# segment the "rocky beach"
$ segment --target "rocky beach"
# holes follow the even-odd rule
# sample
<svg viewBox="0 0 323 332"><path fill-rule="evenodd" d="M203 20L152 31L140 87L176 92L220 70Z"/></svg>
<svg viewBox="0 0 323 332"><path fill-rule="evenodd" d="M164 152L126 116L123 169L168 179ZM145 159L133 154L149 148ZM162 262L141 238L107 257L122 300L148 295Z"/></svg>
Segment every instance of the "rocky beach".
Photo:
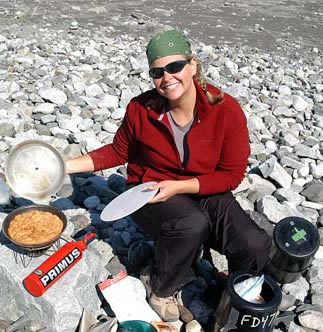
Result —
<svg viewBox="0 0 323 332"><path fill-rule="evenodd" d="M250 215L253 220L271 235L278 222L287 217L301 217L314 225L320 236L320 245L310 266L297 281L280 285L283 297L273 332L300 332L323 331L323 85L323 8L320 2L265 1L262 5L254 5L249 1L179 1L175 3L146 1L94 1L90 4L83 1L0 1L0 226L10 211L34 203L19 196L7 188L5 176L5 162L12 148L21 142L31 139L41 140L55 147L65 159L81 155L112 141L125 113L126 106L132 97L152 88L145 53L146 44L153 34L171 27L181 28L191 38L195 53L202 62L206 79L238 99L248 120L251 150L246 177L234 194L241 205ZM99 214L110 201L125 190L125 166L113 169L64 177L64 183L54 196L44 202L62 210L68 219L63 241L78 240L90 231L95 231L99 237L90 244L81 261L40 298L34 298L25 291L21 280L43 261L44 257L37 257L24 268L15 261L10 242L0 234L0 332L26 331L75 332L84 310L91 312L94 320L101 315L112 316L111 308L94 292L95 285L122 270L127 271L135 284L140 270L152 255L154 243L140 231L130 216L113 222L103 222ZM173 324L178 331L212 331L215 307L210 299L210 289L216 289L218 281L214 277L212 263L203 258L195 267L195 277L181 292L179 299L193 314L195 322L187 324L182 320ZM211 251L213 263L218 271L226 270L226 262L223 256Z"/></svg>

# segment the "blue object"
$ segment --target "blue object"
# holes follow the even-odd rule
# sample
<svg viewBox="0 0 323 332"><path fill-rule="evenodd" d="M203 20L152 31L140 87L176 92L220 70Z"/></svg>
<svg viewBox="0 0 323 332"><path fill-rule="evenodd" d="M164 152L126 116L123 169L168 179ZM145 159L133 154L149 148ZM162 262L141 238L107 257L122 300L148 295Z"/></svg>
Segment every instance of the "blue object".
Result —
<svg viewBox="0 0 323 332"><path fill-rule="evenodd" d="M10 203L10 199L9 190L8 186L0 179L0 205L8 205Z"/></svg>
<svg viewBox="0 0 323 332"><path fill-rule="evenodd" d="M125 321L120 323L118 327L117 332L158 332L156 328L154 326L147 322L139 320L128 320L130 321Z"/></svg>

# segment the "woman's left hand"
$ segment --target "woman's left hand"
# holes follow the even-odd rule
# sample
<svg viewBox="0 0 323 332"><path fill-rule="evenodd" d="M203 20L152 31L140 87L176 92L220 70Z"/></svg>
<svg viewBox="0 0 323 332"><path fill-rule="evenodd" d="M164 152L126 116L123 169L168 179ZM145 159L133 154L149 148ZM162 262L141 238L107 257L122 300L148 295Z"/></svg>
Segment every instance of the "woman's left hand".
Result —
<svg viewBox="0 0 323 332"><path fill-rule="evenodd" d="M192 193L198 193L199 189L199 181L195 178L192 179L175 181L177 180L167 180L160 182L155 185L150 186L147 188L151 190L160 189L157 193L148 203L153 203L162 202L167 200L173 196L177 194Z"/></svg>

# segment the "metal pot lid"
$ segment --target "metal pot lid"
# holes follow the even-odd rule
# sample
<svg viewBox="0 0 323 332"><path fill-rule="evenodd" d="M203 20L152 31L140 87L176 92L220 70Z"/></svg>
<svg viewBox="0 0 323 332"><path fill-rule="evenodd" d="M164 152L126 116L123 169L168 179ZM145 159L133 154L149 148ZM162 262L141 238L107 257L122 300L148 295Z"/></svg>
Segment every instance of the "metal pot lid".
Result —
<svg viewBox="0 0 323 332"><path fill-rule="evenodd" d="M52 146L42 141L36 140L27 140L15 146L9 154L5 164L5 173L8 184L13 191L20 196L26 198L33 200L40 201L47 199L58 190L62 183L65 176L65 164L59 152Z"/></svg>

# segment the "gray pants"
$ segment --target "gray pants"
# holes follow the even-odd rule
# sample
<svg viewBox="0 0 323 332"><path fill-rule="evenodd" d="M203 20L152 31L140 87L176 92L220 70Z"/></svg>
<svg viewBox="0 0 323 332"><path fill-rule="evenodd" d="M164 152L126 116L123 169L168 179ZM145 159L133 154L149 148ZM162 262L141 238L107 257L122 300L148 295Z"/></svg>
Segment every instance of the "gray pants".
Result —
<svg viewBox="0 0 323 332"><path fill-rule="evenodd" d="M271 239L264 230L258 227L242 209L231 193L227 193L208 196L186 195L177 195L164 202L153 204L147 204L132 215L141 229L155 239L155 253L153 267L152 284L153 292L158 296L166 297L171 295L182 286L184 280L192 266L194 259L200 248L204 244L225 255L228 260L229 271L260 272L266 264L271 243Z"/></svg>

